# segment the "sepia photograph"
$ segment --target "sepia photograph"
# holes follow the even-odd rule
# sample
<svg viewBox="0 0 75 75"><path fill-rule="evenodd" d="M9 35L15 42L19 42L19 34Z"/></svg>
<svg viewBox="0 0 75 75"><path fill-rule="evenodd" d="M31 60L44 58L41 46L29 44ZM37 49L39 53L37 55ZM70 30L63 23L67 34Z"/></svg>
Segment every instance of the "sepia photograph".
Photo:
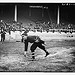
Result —
<svg viewBox="0 0 75 75"><path fill-rule="evenodd" d="M7 2L5 3L0 3L0 72L44 72L48 73L55 72L69 72L74 73L75 71L75 3L65 3L44 3L46 2L38 3L34 2L30 3L26 2L10 2L12 3Z"/></svg>

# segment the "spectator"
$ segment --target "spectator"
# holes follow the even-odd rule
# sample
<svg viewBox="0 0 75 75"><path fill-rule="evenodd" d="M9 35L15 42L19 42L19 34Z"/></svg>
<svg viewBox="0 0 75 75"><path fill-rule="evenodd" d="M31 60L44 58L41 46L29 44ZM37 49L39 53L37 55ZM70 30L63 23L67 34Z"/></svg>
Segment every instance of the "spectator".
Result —
<svg viewBox="0 0 75 75"><path fill-rule="evenodd" d="M1 42L3 43L5 40L5 34L6 34L3 28L1 28Z"/></svg>

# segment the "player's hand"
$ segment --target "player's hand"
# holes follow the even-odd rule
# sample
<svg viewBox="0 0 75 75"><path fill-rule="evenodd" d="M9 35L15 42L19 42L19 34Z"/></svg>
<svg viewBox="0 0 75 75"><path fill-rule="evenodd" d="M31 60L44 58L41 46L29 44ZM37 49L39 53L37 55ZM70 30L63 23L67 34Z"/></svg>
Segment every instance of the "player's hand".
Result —
<svg viewBox="0 0 75 75"><path fill-rule="evenodd" d="M26 40L27 38L27 36L23 36L23 39Z"/></svg>

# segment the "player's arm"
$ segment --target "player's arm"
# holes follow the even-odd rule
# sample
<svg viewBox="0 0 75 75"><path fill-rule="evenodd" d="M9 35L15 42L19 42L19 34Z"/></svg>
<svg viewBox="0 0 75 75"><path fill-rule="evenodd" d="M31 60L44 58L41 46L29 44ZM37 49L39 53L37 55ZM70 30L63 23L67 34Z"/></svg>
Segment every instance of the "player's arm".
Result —
<svg viewBox="0 0 75 75"><path fill-rule="evenodd" d="M46 45L46 42L42 40L39 41L44 45Z"/></svg>

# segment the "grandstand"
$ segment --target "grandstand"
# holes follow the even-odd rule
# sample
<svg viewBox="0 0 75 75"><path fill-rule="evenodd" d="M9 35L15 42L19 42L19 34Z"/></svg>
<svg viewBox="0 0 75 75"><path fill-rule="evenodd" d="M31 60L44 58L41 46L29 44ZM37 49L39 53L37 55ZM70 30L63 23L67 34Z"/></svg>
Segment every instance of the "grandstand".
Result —
<svg viewBox="0 0 75 75"><path fill-rule="evenodd" d="M46 40L46 39L50 40L48 39L54 39L52 38L57 39L64 39L64 36L66 40L68 36L69 39L74 39L75 35L74 33L75 31L75 25L68 23L61 23L57 24L52 18L51 16L50 18L49 12L47 7L46 6L47 10L46 8L45 11L46 16L45 17L44 12L40 15L42 16L36 15L38 14L33 15L34 13L35 12L32 13L31 11L32 15L30 13L30 17L29 15L25 17L24 22L23 20L20 22L17 21L17 7L15 7L15 17L14 21L5 22L4 20L1 20L0 25L0 30L2 26L3 27L7 34L6 35L6 39L11 38L15 40L16 39L17 40L21 40L21 34L25 31L24 30L28 29L29 31L29 33L27 34L32 35L37 35ZM10 30L11 34L11 36L10 38L8 34ZM15 37L20 37L20 38L15 39L17 38ZM44 6L43 8L45 8Z"/></svg>

